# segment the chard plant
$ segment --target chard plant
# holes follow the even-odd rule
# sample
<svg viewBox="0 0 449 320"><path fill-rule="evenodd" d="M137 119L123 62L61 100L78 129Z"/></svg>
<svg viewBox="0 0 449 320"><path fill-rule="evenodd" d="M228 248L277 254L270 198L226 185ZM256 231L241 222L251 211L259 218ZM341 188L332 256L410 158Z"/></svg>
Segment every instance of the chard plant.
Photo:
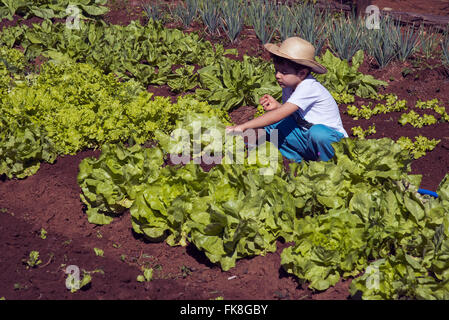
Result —
<svg viewBox="0 0 449 320"><path fill-rule="evenodd" d="M78 9L80 14L80 18L93 17L104 15L105 13L109 12L109 8L106 7L107 0L36 0L32 1L24 0L2 0L0 3L0 20L6 18L12 22L14 14L23 14L25 20L34 16L45 19L64 18L72 13L66 11L69 5L76 6Z"/></svg>
<svg viewBox="0 0 449 320"><path fill-rule="evenodd" d="M367 98L377 94L378 89L381 85L386 87L387 83L376 79L370 75L366 75L358 71L364 59L364 52L361 50L357 51L353 57L351 66L346 59L340 59L327 50L326 53L319 58L317 56L317 61L327 68L328 72L324 75L316 74L315 76L330 92L350 94L354 94L358 96Z"/></svg>

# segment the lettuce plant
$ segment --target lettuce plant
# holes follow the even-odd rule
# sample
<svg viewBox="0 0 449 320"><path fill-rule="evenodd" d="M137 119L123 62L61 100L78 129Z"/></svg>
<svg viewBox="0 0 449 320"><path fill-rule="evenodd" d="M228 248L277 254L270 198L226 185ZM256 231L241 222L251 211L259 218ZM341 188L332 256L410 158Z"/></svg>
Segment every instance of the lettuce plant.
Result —
<svg viewBox="0 0 449 320"><path fill-rule="evenodd" d="M316 74L315 76L329 91L339 93L339 94L344 93L354 94L361 97L366 97L377 96L377 90L379 86L386 86L388 83L376 79L370 75L366 75L358 71L358 70L364 59L364 54L362 50L360 50L352 57L352 65L349 65L348 60L341 60L335 56L328 50L321 58L317 58L317 61L325 66L328 71L326 74Z"/></svg>

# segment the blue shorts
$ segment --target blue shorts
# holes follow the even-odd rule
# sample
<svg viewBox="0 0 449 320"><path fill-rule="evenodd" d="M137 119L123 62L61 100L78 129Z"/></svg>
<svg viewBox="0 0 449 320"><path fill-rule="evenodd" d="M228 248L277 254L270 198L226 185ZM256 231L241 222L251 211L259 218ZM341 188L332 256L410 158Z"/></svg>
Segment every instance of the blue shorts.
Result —
<svg viewBox="0 0 449 320"><path fill-rule="evenodd" d="M334 156L334 150L331 143L340 141L344 136L343 134L323 124L318 124L314 125L308 129L299 127L293 116L289 116L276 123L266 126L265 129L269 136L273 129L278 129L278 141L272 141L278 148L283 156L296 162L300 162L303 160L316 160L327 161Z"/></svg>

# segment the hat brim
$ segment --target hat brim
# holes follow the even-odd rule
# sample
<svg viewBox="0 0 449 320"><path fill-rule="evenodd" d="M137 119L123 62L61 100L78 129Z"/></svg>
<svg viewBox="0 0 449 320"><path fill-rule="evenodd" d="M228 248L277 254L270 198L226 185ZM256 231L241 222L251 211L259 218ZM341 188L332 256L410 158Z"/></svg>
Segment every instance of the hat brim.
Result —
<svg viewBox="0 0 449 320"><path fill-rule="evenodd" d="M323 74L327 72L327 70L324 66L313 60L305 59L296 59L279 51L279 47L274 44L268 43L263 46L269 51L269 52L275 55L289 60L299 64L304 65L311 68L312 71L319 74Z"/></svg>

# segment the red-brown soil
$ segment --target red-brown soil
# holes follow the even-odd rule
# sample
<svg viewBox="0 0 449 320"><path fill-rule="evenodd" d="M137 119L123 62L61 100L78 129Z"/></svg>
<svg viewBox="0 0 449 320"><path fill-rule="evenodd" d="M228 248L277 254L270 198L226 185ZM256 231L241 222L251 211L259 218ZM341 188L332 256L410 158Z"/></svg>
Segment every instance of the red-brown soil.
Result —
<svg viewBox="0 0 449 320"><path fill-rule="evenodd" d="M348 299L350 279L341 281L335 286L323 292L313 292L281 268L280 257L282 250L290 244L279 242L277 252L238 261L236 267L226 272L209 262L204 254L191 245L184 247L171 247L164 243L150 243L133 233L128 211L106 226L96 226L88 223L79 195L81 191L76 180L80 161L86 157L98 157L100 151L87 150L72 156L59 157L54 165L43 164L37 174L22 180L0 180L0 264L2 268L0 275L0 298L37 300L52 299L85 299L167 300L184 299L203 300L221 297L225 299L292 299L296 300L327 299L331 300ZM390 83L383 92L394 92L412 108L417 99L439 98L449 111L449 78L437 60L426 61L430 67L421 62L396 62L379 71L368 56L360 70ZM369 138L389 137L396 139L401 136L413 137L420 134L430 138L437 138L442 140L433 151L412 163L412 173L423 174L422 188L435 190L449 168L449 124L445 123L417 129L408 126L402 127L397 123L399 113L376 116L369 120L354 120L344 113L346 106L342 105L341 110L343 123L349 134L351 127L360 125L366 129L372 122L376 124L377 133ZM199 32L205 39L222 43L228 48L238 48L240 59L245 53L269 59L252 30L246 27L236 43L231 45L224 37L207 35L199 22L185 32ZM66 275L64 271L67 265L77 265L81 270L94 271L91 284L86 288L72 294L65 287ZM129 1L126 7L115 5L105 19L111 23L125 24L134 19L141 17L140 1ZM255 112L254 106L246 106L231 112L231 117L237 124L251 119ZM141 283L136 280L143 267L153 267L155 277L151 282ZM149 86L148 91L175 99L177 95L172 93L167 86ZM28 268L25 262L32 250L39 252L42 263L33 268ZM378 1L381 5L390 7L406 1ZM428 5L426 1L426 8L432 8L432 14L447 14L444 8L433 11L436 7ZM104 249L104 257L95 256L94 248ZM417 9L422 3L417 0L406 2ZM14 22L2 21L0 26L18 24L17 16ZM46 239L41 239L39 235L42 228L48 232ZM413 71L405 77L401 73L407 67ZM357 99L356 104L364 103L364 99ZM171 27L180 27L175 22L171 22ZM35 23L41 21L33 17Z"/></svg>
<svg viewBox="0 0 449 320"><path fill-rule="evenodd" d="M449 16L449 1L445 0L429 0L425 1L413 0L372 0L370 4L377 5L381 9L387 7L393 9L394 11L409 12L417 13L434 15Z"/></svg>

